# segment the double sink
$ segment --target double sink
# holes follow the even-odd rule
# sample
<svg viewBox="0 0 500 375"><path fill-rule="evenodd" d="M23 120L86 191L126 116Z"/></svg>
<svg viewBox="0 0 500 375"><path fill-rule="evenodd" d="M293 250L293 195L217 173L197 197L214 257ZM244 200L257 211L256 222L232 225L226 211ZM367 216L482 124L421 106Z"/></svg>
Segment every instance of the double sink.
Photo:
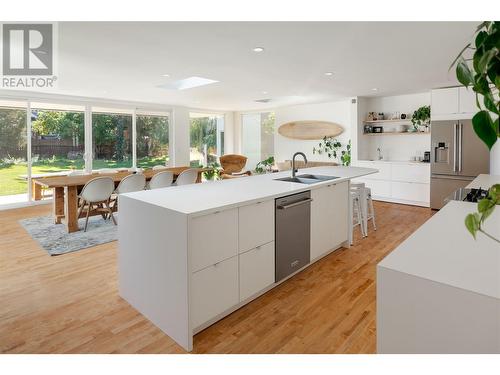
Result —
<svg viewBox="0 0 500 375"><path fill-rule="evenodd" d="M313 184L325 181L333 180L338 178L340 177L332 176L317 175L311 174L304 174L300 175L296 176L274 179L277 181L281 181L298 183L307 184Z"/></svg>

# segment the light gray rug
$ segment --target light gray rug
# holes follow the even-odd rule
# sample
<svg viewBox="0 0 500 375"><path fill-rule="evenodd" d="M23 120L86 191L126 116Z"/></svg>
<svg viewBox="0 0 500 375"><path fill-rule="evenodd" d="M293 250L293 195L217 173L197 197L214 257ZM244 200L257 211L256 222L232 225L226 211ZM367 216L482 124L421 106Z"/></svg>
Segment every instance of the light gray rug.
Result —
<svg viewBox="0 0 500 375"><path fill-rule="evenodd" d="M52 216L43 216L20 220L19 222L31 236L35 240L51 255L59 255L80 250L101 244L117 240L117 228L110 219L105 221L101 216L94 216L89 218L87 232L83 231L85 219L80 219L79 222L80 231L72 233L67 233L65 225L61 224L54 224ZM114 214L116 220L118 221L117 215Z"/></svg>

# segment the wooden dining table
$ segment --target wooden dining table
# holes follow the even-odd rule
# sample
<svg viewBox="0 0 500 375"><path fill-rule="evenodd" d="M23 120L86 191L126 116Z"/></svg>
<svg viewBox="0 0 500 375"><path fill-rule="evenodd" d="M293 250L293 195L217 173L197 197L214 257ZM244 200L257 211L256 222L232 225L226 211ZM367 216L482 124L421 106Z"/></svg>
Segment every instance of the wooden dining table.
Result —
<svg viewBox="0 0 500 375"><path fill-rule="evenodd" d="M82 175L62 176L52 176L40 177L32 179L33 185L33 197L36 201L42 199L42 188L53 189L53 209L54 223L59 224L63 223L66 226L68 233L79 231L78 220L78 194L86 183L92 179L97 177L106 176L113 178L116 187L124 177L134 173L129 171L118 171L120 172L107 174L103 173L95 173ZM147 169L142 172L148 181L157 173L163 171L172 171L174 175L174 181L182 171L191 168L186 166L179 167L167 167L160 169ZM195 168L198 172L197 183L201 182L202 173L208 170L208 168Z"/></svg>

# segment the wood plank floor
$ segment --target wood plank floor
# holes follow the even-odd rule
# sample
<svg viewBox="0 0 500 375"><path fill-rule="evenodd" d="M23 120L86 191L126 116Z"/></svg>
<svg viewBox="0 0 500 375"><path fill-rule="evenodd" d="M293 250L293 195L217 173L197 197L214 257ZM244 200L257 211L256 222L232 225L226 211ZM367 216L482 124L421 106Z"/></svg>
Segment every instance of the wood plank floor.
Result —
<svg viewBox="0 0 500 375"><path fill-rule="evenodd" d="M17 222L22 218L50 214L50 206L38 206L0 212L0 353L184 353L182 349L117 295L117 243L113 242L77 252L55 257L48 256ZM431 209L375 202L378 230L370 229L368 238L361 240L357 235L354 247L336 251L281 285L195 336L194 353L374 353L376 349L375 300L375 267L379 261L432 215Z"/></svg>

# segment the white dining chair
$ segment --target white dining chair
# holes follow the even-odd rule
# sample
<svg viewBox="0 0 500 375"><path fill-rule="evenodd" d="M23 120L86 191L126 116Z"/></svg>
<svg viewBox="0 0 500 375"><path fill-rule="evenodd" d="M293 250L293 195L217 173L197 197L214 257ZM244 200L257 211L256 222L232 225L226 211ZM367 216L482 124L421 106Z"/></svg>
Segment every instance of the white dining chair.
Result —
<svg viewBox="0 0 500 375"><path fill-rule="evenodd" d="M146 177L142 174L130 174L122 179L115 190L111 197L110 202L110 206L114 212L116 211L118 206L118 195L132 192L141 191L145 189L146 185Z"/></svg>
<svg viewBox="0 0 500 375"><path fill-rule="evenodd" d="M115 189L114 180L110 177L97 177L92 179L85 184L79 196L80 200L80 205L77 217L78 219L83 211L86 207L86 217L84 231L86 232L88 223L88 219L91 212L100 212L105 220L108 214L116 226L116 222L109 204L110 199L112 194Z"/></svg>
<svg viewBox="0 0 500 375"><path fill-rule="evenodd" d="M190 184L194 184L196 181L198 177L198 170L194 169L190 168L192 169L187 169L180 173L176 180L175 185L178 186Z"/></svg>
<svg viewBox="0 0 500 375"><path fill-rule="evenodd" d="M149 189L155 189L159 188L168 187L172 185L173 180L174 176L172 171L162 171L164 172L159 172L154 175L151 179L149 183Z"/></svg>
<svg viewBox="0 0 500 375"><path fill-rule="evenodd" d="M165 165L156 165L152 167L152 170L159 170L167 168Z"/></svg>

